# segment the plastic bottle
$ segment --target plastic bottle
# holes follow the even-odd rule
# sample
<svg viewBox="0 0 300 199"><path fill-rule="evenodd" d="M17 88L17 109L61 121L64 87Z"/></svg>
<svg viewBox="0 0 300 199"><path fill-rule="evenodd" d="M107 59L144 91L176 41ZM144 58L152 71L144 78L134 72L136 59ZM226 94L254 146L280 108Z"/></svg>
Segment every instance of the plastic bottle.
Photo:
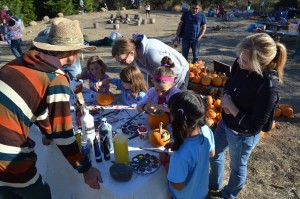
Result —
<svg viewBox="0 0 300 199"><path fill-rule="evenodd" d="M80 120L81 120L82 132L82 141L85 142L86 142L88 138L91 140L93 140L95 136L94 118L93 117L89 112L89 110L85 108L84 111L84 113Z"/></svg>
<svg viewBox="0 0 300 199"><path fill-rule="evenodd" d="M95 137L93 141L94 150L94 154L95 156L96 162L102 162L102 158L99 144L98 139Z"/></svg>
<svg viewBox="0 0 300 199"><path fill-rule="evenodd" d="M114 152L115 156L115 162L117 163L121 163L128 164L129 162L128 144L128 139L125 135L121 134L117 134L113 139Z"/></svg>
<svg viewBox="0 0 300 199"><path fill-rule="evenodd" d="M110 160L110 149L109 151L110 144L107 136L103 137L105 138L101 138L103 139L102 143L103 151L104 159L106 160Z"/></svg>
<svg viewBox="0 0 300 199"><path fill-rule="evenodd" d="M112 126L108 123L106 118L102 118L101 123L99 127L99 132L100 138L102 138L106 137L107 141L109 142L108 144L109 152L113 151L112 134ZM104 140L103 138L102 140Z"/></svg>

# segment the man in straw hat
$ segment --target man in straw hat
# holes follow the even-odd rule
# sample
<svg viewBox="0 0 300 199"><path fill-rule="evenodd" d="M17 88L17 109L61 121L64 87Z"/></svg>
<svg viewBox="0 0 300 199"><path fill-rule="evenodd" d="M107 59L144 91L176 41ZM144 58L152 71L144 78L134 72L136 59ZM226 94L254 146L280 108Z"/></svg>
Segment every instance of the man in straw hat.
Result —
<svg viewBox="0 0 300 199"><path fill-rule="evenodd" d="M36 163L37 158L33 148L35 144L28 136L30 126L34 123L38 126L47 139L52 139L60 149L65 157L69 162L79 173L83 173L85 183L95 189L100 189L99 182L103 181L99 170L91 166L91 163L88 157L81 153L73 134L72 121L69 100L70 96L69 79L65 72L63 71L62 66L67 65L72 65L77 58L77 54L82 49L93 50L97 47L83 45L83 37L78 20L73 21L63 18L58 18L53 21L51 26L49 35L35 38L33 42L34 49L28 51L23 54L23 60L16 59L3 66L0 71L0 172L0 198L17 198L46 199L51 198L49 185L43 181L41 175L37 172Z"/></svg>

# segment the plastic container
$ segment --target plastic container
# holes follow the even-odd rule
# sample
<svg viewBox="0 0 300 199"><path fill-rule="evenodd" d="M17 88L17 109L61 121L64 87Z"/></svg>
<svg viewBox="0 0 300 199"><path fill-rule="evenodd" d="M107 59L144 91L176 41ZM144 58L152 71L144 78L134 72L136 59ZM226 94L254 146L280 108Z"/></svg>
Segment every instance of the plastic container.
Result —
<svg viewBox="0 0 300 199"><path fill-rule="evenodd" d="M114 137L113 142L115 158L115 162L118 163L129 164L129 160L128 143L128 139L125 135L121 134L118 134Z"/></svg>
<svg viewBox="0 0 300 199"><path fill-rule="evenodd" d="M109 143L108 142L109 152L113 151L112 134L112 126L108 123L106 118L102 118L101 123L99 127L99 135L102 140L105 140L106 139Z"/></svg>

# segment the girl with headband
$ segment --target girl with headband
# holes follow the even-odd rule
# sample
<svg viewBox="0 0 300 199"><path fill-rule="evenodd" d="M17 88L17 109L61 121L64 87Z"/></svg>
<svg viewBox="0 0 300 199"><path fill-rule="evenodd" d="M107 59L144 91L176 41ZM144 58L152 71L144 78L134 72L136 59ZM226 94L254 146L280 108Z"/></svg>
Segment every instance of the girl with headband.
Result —
<svg viewBox="0 0 300 199"><path fill-rule="evenodd" d="M153 114L156 112L169 112L169 110L167 104L170 97L176 93L180 92L180 89L176 87L174 83L175 77L173 70L170 68L174 67L174 63L172 61L170 57L167 56L162 58L161 63L162 66L157 68L154 72L153 75L152 84L153 82L154 87L150 88L143 99L138 103L138 107L137 108L139 112L145 111L145 112Z"/></svg>

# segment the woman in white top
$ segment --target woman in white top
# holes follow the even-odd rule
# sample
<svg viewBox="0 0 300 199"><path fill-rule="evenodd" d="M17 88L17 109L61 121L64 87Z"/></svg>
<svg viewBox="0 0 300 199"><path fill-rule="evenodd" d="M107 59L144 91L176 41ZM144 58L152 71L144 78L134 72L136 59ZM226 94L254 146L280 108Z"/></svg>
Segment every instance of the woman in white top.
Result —
<svg viewBox="0 0 300 199"><path fill-rule="evenodd" d="M148 2L146 2L146 18L149 18L150 16L150 3Z"/></svg>

